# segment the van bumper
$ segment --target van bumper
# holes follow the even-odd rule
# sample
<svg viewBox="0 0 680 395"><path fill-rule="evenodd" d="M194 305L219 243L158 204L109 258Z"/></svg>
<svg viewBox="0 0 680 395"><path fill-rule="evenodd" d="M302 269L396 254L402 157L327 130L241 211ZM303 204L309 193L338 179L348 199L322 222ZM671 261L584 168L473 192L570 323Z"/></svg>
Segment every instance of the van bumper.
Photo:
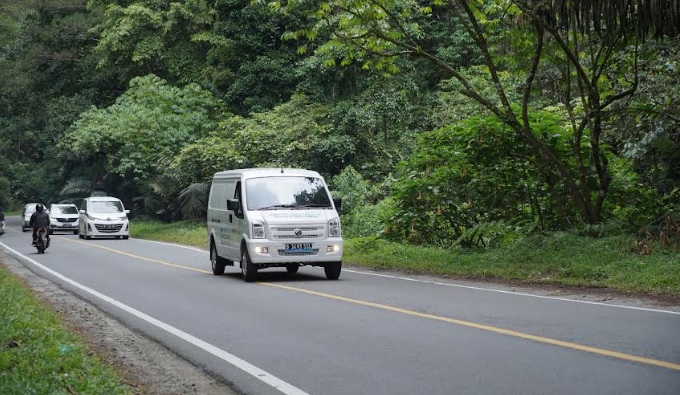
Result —
<svg viewBox="0 0 680 395"><path fill-rule="evenodd" d="M339 238L338 239L312 240L295 240L287 243L278 241L250 239L246 243L251 262L255 264L266 266L277 266L277 264L296 263L312 265L325 262L337 262L342 260L344 245L343 240ZM292 250L286 248L290 243L307 245L311 244L311 248Z"/></svg>

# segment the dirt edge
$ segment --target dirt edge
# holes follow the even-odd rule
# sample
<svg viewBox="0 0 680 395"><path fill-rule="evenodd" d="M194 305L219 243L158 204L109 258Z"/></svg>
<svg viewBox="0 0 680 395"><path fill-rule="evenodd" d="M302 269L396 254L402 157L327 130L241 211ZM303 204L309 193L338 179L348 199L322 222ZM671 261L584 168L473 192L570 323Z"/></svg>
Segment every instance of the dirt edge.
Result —
<svg viewBox="0 0 680 395"><path fill-rule="evenodd" d="M131 329L102 310L52 282L35 274L10 255L0 252L0 264L10 272L58 315L66 328L81 338L96 357L117 372L133 394L146 395L186 395L190 394L221 395L241 394L226 383L214 377L145 335Z"/></svg>

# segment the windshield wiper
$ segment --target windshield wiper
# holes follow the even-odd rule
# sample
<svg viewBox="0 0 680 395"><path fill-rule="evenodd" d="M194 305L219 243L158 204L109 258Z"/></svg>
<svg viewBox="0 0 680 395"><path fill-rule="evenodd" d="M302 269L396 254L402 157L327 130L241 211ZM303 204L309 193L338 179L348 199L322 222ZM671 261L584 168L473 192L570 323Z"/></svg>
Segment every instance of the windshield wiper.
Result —
<svg viewBox="0 0 680 395"><path fill-rule="evenodd" d="M330 208L332 207L328 204L314 203L310 203L302 205L298 206L300 207L311 208Z"/></svg>

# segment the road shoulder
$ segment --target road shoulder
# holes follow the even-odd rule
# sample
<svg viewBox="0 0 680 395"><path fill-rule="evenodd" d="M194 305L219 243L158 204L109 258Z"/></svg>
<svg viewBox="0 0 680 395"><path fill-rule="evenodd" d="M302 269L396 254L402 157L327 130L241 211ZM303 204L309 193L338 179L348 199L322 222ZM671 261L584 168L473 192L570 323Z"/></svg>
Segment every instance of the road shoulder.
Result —
<svg viewBox="0 0 680 395"><path fill-rule="evenodd" d="M49 305L59 316L68 329L82 338L99 358L118 372L126 384L130 387L134 394L155 395L217 394L226 395L239 393L227 384L213 377L158 343L131 329L98 308L50 281L35 274L20 262L4 252L0 251L0 264L10 272L29 288L37 298Z"/></svg>

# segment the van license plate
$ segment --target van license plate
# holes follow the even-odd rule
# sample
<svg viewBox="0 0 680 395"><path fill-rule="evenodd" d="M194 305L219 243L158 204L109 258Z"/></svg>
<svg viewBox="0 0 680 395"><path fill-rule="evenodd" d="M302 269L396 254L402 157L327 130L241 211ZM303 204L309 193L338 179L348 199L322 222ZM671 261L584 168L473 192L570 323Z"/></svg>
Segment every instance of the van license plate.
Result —
<svg viewBox="0 0 680 395"><path fill-rule="evenodd" d="M291 243L289 244L285 244L285 251L288 252L312 252L312 244L310 243Z"/></svg>

